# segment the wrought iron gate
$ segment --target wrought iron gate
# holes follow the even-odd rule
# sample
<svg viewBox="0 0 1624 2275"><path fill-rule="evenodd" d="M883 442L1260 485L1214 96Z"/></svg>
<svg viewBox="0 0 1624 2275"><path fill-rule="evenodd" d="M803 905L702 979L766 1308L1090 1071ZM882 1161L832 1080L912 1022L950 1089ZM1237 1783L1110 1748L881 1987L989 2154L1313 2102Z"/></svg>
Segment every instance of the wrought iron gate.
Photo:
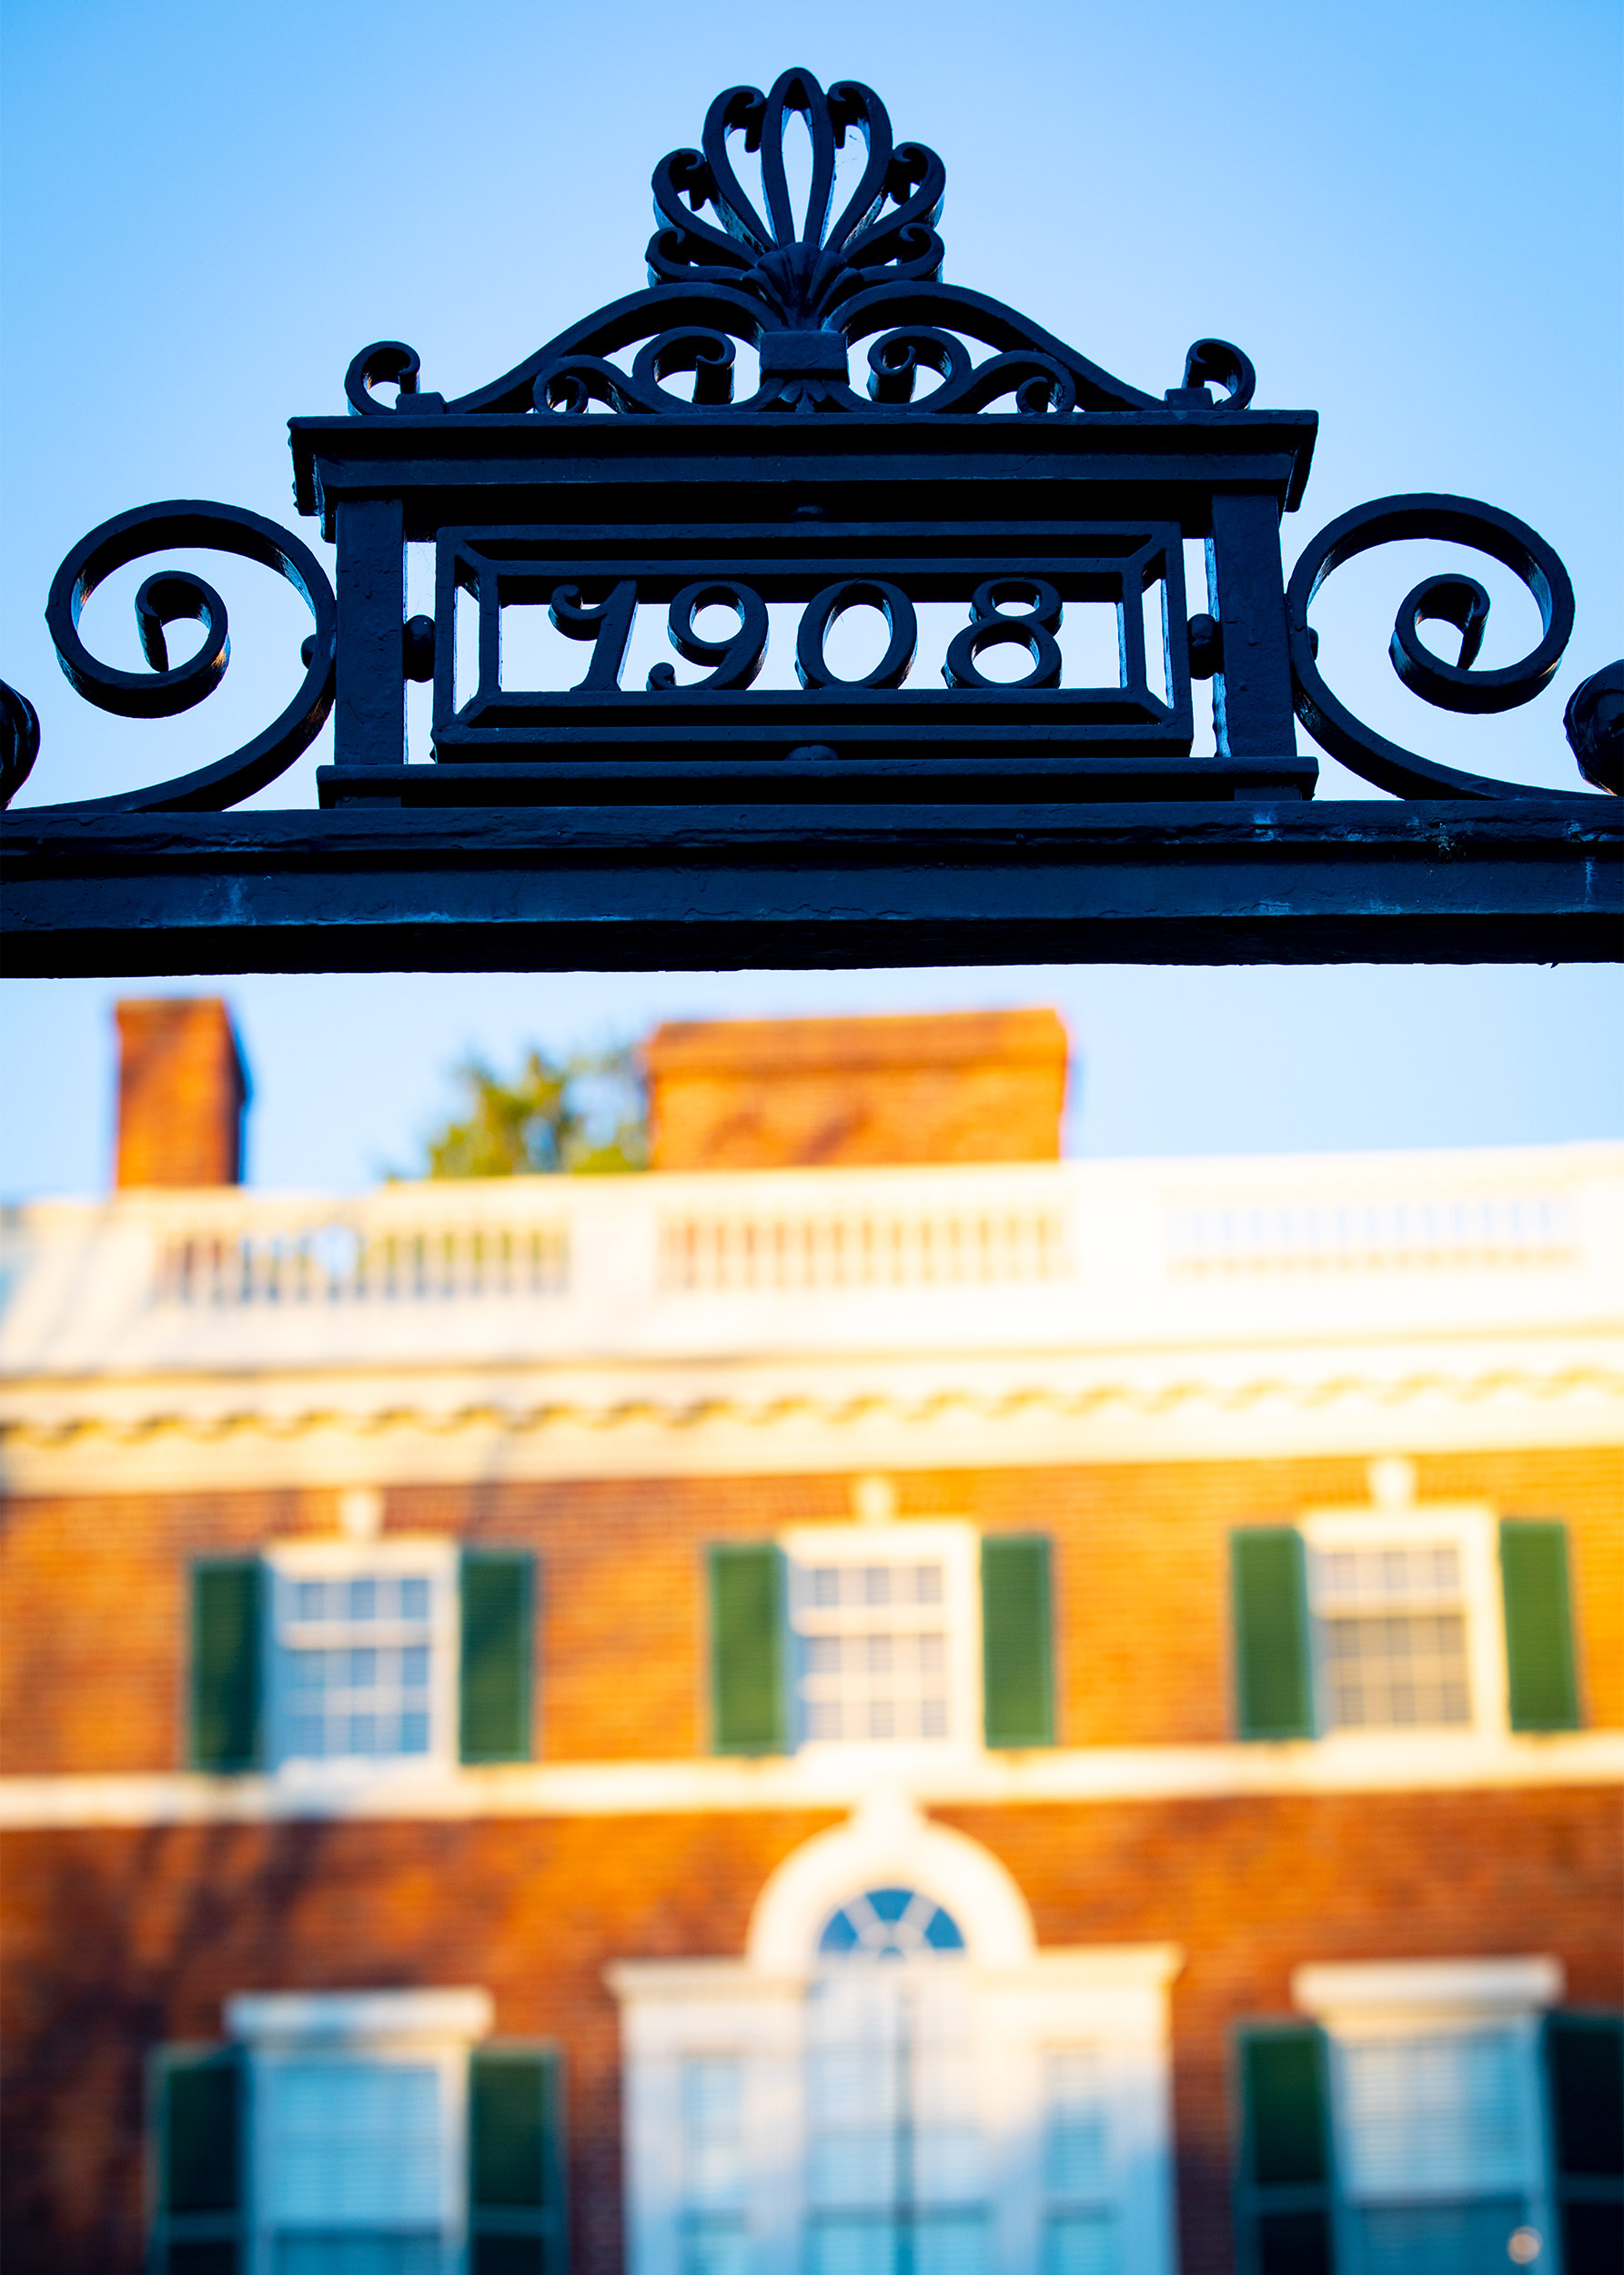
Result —
<svg viewBox="0 0 1624 2275"><path fill-rule="evenodd" d="M769 91L734 87L711 105L701 142L657 167L649 288L593 314L490 385L451 402L421 388L417 353L398 341L364 349L347 374L348 415L290 421L298 502L338 548L334 585L309 546L253 513L202 501L160 503L105 522L63 561L46 612L64 672L93 703L128 716L168 716L207 697L227 663L226 605L190 571L149 575L135 603L148 672L104 666L79 637L83 602L113 570L176 546L224 548L278 571L311 609L302 685L262 735L208 767L109 799L14 811L0 834L6 951L14 972L885 965L1010 961L1550 960L1620 953L1624 669L1597 673L1569 705L1569 733L1590 791L1558 795L1439 766L1372 732L1321 677L1309 608L1324 579L1368 547L1422 536L1464 542L1512 569L1538 605L1542 637L1518 663L1477 669L1488 597L1458 571L1424 579L1398 609L1390 657L1415 694L1460 713L1508 711L1548 686L1572 631L1573 596L1560 560L1534 531L1480 501L1430 494L1386 498L1331 522L1283 580L1279 521L1304 495L1316 416L1254 409L1251 364L1228 342L1197 340L1178 384L1158 397L1128 386L993 298L941 282L942 160L893 133L872 91L789 71ZM582 652L573 687L516 686L502 662L504 611L529 605ZM317 811L231 811L308 749L332 712L336 735ZM1079 674L1062 652L1067 609L1115 612L1115 670ZM1316 803L1316 761L1296 754L1294 723L1391 799ZM883 621L884 652L853 677L830 661L831 628L864 608ZM405 682L433 680L433 763L406 763ZM6 691L6 794L26 776L38 743L32 710ZM634 627L658 612L678 658L625 684ZM405 547L436 549L435 613L405 618ZM922 612L949 608L955 624L933 684L916 667ZM794 211L783 143L797 114L812 136L811 187ZM171 668L165 628L192 619L205 630L197 653ZM1210 684L1215 752L1192 755L1201 686ZM793 653L794 683L759 684L771 642ZM734 167L738 144L761 156L763 212ZM1204 548L1206 592L1185 591L1185 545ZM1428 622L1459 634L1454 663L1424 642ZM839 160L861 145L861 161L835 200Z"/></svg>

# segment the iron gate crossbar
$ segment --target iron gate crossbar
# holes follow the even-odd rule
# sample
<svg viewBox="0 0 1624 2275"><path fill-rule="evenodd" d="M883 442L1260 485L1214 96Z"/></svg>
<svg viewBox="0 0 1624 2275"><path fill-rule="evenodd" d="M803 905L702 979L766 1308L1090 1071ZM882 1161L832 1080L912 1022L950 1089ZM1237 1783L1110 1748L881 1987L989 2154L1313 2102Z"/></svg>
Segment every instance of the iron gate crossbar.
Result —
<svg viewBox="0 0 1624 2275"><path fill-rule="evenodd" d="M1030 961L1225 963L1605 960L1618 956L1624 933L1624 809L1609 799L1558 798L1510 802L1185 803L827 808L767 806L298 812L11 817L0 859L11 971L42 976L266 970L823 968Z"/></svg>

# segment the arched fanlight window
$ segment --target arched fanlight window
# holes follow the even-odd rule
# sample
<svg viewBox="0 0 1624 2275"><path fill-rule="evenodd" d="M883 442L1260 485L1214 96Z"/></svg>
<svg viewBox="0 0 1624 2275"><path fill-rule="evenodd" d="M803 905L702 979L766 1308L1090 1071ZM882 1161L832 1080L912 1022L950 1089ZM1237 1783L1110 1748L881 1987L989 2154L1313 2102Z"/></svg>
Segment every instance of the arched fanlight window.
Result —
<svg viewBox="0 0 1624 2275"><path fill-rule="evenodd" d="M931 1897L904 1886L871 1889L842 1905L825 1924L818 1946L820 1957L899 1960L933 1953L963 1953L964 1938L954 1918Z"/></svg>

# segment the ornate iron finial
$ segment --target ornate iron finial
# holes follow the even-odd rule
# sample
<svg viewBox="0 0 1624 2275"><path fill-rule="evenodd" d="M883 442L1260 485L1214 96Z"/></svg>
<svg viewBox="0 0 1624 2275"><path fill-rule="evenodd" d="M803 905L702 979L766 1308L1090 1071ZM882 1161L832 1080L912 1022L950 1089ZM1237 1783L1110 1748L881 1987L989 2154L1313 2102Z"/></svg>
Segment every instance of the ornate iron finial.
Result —
<svg viewBox="0 0 1624 2275"><path fill-rule="evenodd" d="M827 90L804 68L782 73L769 92L736 86L710 105L699 147L669 153L651 177L658 228L647 247L649 288L600 309L492 383L452 400L419 389L418 353L400 340L377 341L356 355L346 376L346 398L358 415L419 418L465 412L580 414L599 406L630 417L703 417L728 410L955 415L1006 406L1021 415L1153 410L1161 399L1127 385L993 298L941 283L944 164L922 143L895 144L884 104L863 83L840 80ZM1191 349L1183 385L1165 398L1182 410L1246 409L1256 381L1246 357L1228 342L1202 339ZM810 180L800 212L791 188L785 143L793 119L804 119L812 147ZM836 156L854 132L865 148L860 177L836 214ZM738 343L760 350L760 385L745 402L734 404ZM760 157L764 215L741 184L731 150L741 141L744 155ZM868 340L866 394L852 386L850 350ZM997 351L978 363L968 340ZM372 393L378 384L398 388L392 402ZM691 393L665 384L692 374ZM922 373L942 382L921 392ZM634 349L630 369L615 359Z"/></svg>
<svg viewBox="0 0 1624 2275"><path fill-rule="evenodd" d="M652 176L656 212L662 224L647 247L650 282L733 285L760 298L786 329L817 329L838 304L869 286L908 279L938 279L943 248L934 228L943 207L946 168L933 150L913 143L895 147L886 108L870 88L856 81L841 81L825 92L810 73L799 68L781 75L766 96L754 87L730 88L711 104L700 149L668 154ZM786 134L795 114L804 118L811 136L812 163L806 207L796 223L785 160ZM831 221L837 152L854 127L868 153L862 177L838 218ZM728 153L728 136L740 130L748 154L760 151L767 217L764 221L741 187ZM720 229L699 217L707 205L719 216Z"/></svg>

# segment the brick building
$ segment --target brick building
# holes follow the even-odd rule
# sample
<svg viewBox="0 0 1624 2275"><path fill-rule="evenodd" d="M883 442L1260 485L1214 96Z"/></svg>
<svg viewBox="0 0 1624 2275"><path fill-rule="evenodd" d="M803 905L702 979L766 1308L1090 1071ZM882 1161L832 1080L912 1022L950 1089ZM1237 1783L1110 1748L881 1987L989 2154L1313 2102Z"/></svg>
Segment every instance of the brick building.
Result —
<svg viewBox="0 0 1624 2275"><path fill-rule="evenodd" d="M112 1198L10 1211L4 1323L5 2266L91 2275L1615 2275L1624 2240L1620 2131L1624 1149L1598 1146L1427 1155L1070 1164L1055 1158L1063 1072L1047 1017L661 1034L651 1047L658 1172L386 1188L358 1201L234 1188L241 1071L224 1021L196 1015L186 1080L144 1107L159 1131ZM201 1160L221 1182L176 1186L164 1163Z"/></svg>

